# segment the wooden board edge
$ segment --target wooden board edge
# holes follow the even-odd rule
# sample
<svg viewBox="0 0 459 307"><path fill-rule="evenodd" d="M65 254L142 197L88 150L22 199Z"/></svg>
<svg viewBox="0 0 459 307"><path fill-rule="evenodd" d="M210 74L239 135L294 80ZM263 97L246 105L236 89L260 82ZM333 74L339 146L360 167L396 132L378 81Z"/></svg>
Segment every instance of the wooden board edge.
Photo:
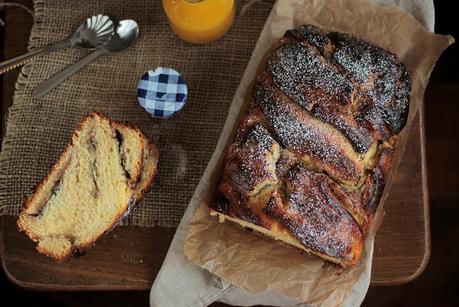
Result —
<svg viewBox="0 0 459 307"><path fill-rule="evenodd" d="M152 281L148 283L143 283L139 282L128 284L118 285L108 284L95 286L93 285L66 285L50 283L51 284L45 284L23 281L15 277L14 273L10 272L8 268L8 261L4 251L5 220L6 220L5 216L0 216L0 253L1 267L9 281L10 281L15 285L23 289L37 291L108 291L138 291L147 290L151 288Z"/></svg>
<svg viewBox="0 0 459 307"><path fill-rule="evenodd" d="M429 203L428 180L428 174L426 155L425 121L424 116L424 105L420 110L419 114L420 128L421 159L423 201L425 234L424 238L425 242L424 246L425 248L423 257L417 270L401 279L387 280L372 280L369 286L397 286L406 284L414 280L422 274L426 268L429 262L431 254L431 245L430 222L430 208Z"/></svg>

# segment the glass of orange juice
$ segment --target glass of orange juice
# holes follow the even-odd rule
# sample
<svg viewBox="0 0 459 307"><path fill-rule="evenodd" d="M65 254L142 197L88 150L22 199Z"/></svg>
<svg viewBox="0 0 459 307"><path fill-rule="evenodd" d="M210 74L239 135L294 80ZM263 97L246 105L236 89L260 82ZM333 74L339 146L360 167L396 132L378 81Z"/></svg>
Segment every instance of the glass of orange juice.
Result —
<svg viewBox="0 0 459 307"><path fill-rule="evenodd" d="M179 37L186 41L191 43L202 44L214 41L221 37L229 30L233 23L235 14L235 0L163 0L163 5L165 12L168 17L172 29Z"/></svg>

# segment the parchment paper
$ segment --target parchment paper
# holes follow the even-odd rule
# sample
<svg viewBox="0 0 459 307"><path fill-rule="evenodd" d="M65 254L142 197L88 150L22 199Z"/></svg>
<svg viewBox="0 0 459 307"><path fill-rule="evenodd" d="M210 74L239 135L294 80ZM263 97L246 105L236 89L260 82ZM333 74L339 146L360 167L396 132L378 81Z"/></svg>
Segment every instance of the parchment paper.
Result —
<svg viewBox="0 0 459 307"><path fill-rule="evenodd" d="M226 281L253 292L268 291L275 291L301 302L325 306L341 305L349 294L371 260L369 250L376 230L380 223L383 210L383 204L389 192L406 144L406 139L416 113L422 105L424 92L431 72L437 59L445 48L454 41L452 37L433 34L429 32L410 15L401 11L395 7L384 7L375 5L363 0L350 0L308 1L293 0L289 1L278 1L261 35L235 97L216 149L191 202L200 205L191 222L185 245L185 253L188 258ZM305 23L309 23L320 27L325 30L346 32L382 47L398 55L408 68L412 78L412 91L408 121L406 126L400 134L392 168L381 201L375 220L366 239L363 255L358 265L352 269L343 269L327 263L316 257L302 254L291 248L278 243L271 239L245 230L239 226L231 223L219 223L217 219L209 216L208 205L215 195L217 186L220 178L227 146L232 140L232 136L239 123L247 102L244 98L251 83L255 76L258 65L269 49L287 30Z"/></svg>

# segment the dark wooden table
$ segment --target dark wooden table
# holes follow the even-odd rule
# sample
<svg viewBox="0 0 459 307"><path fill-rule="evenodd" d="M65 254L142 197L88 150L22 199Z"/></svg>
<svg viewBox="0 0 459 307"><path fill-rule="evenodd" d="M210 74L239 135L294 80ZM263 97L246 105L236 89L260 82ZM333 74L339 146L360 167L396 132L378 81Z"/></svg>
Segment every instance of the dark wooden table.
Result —
<svg viewBox="0 0 459 307"><path fill-rule="evenodd" d="M110 290L149 289L161 265L175 230L166 228L118 227L98 243L95 249L83 257L75 258L63 263L57 263L37 253L34 249L34 243L16 230L16 217L1 217L0 253L3 269L11 281L25 288L44 290ZM424 270L430 255L430 238L428 198L426 184L426 172L423 109L416 119L410 134L410 140L395 183L385 206L387 213L376 237L372 274L372 285L393 285L405 283L415 278ZM23 11L11 8L7 10L5 16L6 26L4 30L4 59L26 52L26 45L31 24L30 17ZM7 108L11 104L18 71L6 75L3 80L2 107L2 136L4 132L4 119ZM22 0L27 6L32 7L32 0Z"/></svg>

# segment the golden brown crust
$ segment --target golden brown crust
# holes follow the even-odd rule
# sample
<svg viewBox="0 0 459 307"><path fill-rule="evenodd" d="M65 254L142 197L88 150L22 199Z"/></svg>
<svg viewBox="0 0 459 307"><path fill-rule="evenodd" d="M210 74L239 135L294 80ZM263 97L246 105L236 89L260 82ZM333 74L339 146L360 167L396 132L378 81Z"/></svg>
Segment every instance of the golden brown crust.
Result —
<svg viewBox="0 0 459 307"><path fill-rule="evenodd" d="M140 185L136 188L140 189L136 194L136 204L134 205L137 205L142 201L146 194L151 188L155 180L158 170L159 152L156 146L153 142L149 141L148 144L149 149L149 153L146 159L152 159L154 162L152 174L146 181L144 185Z"/></svg>
<svg viewBox="0 0 459 307"><path fill-rule="evenodd" d="M17 221L17 225L20 232L24 232L32 241L37 242L38 242L38 238L35 235L35 234L30 231L28 227L24 224L23 220L19 217Z"/></svg>
<svg viewBox="0 0 459 307"><path fill-rule="evenodd" d="M329 178L324 175L307 170L303 165L299 164L289 170L285 177L285 190L274 191L266 207L266 213L270 216L281 222L300 243L312 250L340 260L353 266L358 259L357 255L361 254L363 243L363 234L359 226L354 219L341 205L329 186Z"/></svg>
<svg viewBox="0 0 459 307"><path fill-rule="evenodd" d="M48 249L41 248L39 245L37 245L36 250L40 253L55 260L59 262L63 262L70 258L74 255L73 252L70 252L63 255L58 255L60 254L50 252Z"/></svg>
<svg viewBox="0 0 459 307"><path fill-rule="evenodd" d="M265 186L274 184L277 180L275 172L275 165L280 154L280 146L269 134L267 130L260 125L256 125L247 132L245 141L238 146L231 146L228 151L227 160L224 177L233 183L234 186L238 188L240 193L249 196L258 194Z"/></svg>
<svg viewBox="0 0 459 307"><path fill-rule="evenodd" d="M277 43L263 62L256 80L249 108L240 125L234 141L229 147L217 198L211 205L211 209L230 220L262 232L328 260L346 267L355 265L360 258L366 233L375 215L393 157L396 135L405 125L409 105L410 79L405 67L396 56L385 50L343 33L326 33L313 26L306 25L290 31Z"/></svg>

